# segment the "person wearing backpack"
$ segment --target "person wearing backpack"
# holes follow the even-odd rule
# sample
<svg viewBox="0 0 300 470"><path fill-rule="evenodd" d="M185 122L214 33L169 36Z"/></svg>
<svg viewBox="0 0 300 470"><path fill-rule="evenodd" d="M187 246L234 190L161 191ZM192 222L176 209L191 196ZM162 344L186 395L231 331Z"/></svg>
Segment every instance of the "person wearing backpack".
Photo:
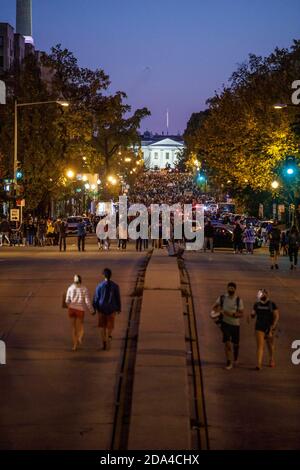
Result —
<svg viewBox="0 0 300 470"><path fill-rule="evenodd" d="M213 307L213 311L219 311L221 315L221 328L223 335L223 343L225 344L226 366L226 370L232 370L233 365L237 366L239 353L240 329L240 319L243 315L244 307L242 299L236 295L237 285L233 282L229 282L227 286L227 293L220 296L216 301Z"/></svg>
<svg viewBox="0 0 300 470"><path fill-rule="evenodd" d="M110 344L112 337L112 332L114 328L115 318L116 314L120 314L121 310L121 299L119 286L111 280L112 273L110 269L105 268L103 272L104 279L96 288L96 289L93 301L93 305L99 316L99 321L98 325L102 330L103 350L107 350L110 348Z"/></svg>
<svg viewBox="0 0 300 470"><path fill-rule="evenodd" d="M266 341L269 353L269 367L275 367L274 352L275 354L274 334L279 318L279 311L275 303L270 300L268 291L265 289L258 290L257 301L253 306L253 310L251 314L251 318L256 318L255 328L257 344L257 363L256 370L261 370L264 350L264 342Z"/></svg>

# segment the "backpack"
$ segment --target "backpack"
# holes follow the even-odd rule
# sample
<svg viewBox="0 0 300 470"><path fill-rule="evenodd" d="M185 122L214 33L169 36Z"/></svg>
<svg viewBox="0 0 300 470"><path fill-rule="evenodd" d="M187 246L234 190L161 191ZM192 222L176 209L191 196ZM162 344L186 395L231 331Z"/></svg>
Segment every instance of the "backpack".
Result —
<svg viewBox="0 0 300 470"><path fill-rule="evenodd" d="M220 296L220 307L222 311L223 309L225 297L224 293L223 295ZM238 312L240 305L240 297L237 297L236 300L236 311Z"/></svg>

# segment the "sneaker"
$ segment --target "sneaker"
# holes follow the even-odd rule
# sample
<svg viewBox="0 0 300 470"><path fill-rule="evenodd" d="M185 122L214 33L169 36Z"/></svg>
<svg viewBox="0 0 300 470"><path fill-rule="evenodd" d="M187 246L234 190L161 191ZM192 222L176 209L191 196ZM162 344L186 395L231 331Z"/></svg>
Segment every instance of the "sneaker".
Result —
<svg viewBox="0 0 300 470"><path fill-rule="evenodd" d="M256 371L260 371L262 368L263 367L256 366L255 369Z"/></svg>
<svg viewBox="0 0 300 470"><path fill-rule="evenodd" d="M233 366L232 362L228 361L226 366L225 368L226 370L230 370L234 367Z"/></svg>

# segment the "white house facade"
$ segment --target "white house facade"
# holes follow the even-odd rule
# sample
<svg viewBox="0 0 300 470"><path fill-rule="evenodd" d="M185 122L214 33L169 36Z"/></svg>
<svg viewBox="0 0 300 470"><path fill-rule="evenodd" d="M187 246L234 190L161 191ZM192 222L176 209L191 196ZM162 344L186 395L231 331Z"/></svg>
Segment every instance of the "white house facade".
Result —
<svg viewBox="0 0 300 470"><path fill-rule="evenodd" d="M155 136L153 137L148 134L146 139L142 139L141 147L146 168L154 170L169 168L174 168L179 155L183 151L185 147L184 143L179 136L174 137L170 136Z"/></svg>

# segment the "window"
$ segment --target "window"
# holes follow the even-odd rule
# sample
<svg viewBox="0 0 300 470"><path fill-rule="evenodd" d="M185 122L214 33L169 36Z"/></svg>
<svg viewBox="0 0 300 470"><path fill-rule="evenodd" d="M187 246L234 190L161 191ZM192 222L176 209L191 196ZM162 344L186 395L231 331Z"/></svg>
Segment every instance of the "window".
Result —
<svg viewBox="0 0 300 470"><path fill-rule="evenodd" d="M4 36L0 36L0 47L3 47L4 45Z"/></svg>
<svg viewBox="0 0 300 470"><path fill-rule="evenodd" d="M171 154L167 153L165 155L166 160L169 160L169 155Z"/></svg>
<svg viewBox="0 0 300 470"><path fill-rule="evenodd" d="M158 154L156 151L154 154L154 158L157 159L158 159Z"/></svg>
<svg viewBox="0 0 300 470"><path fill-rule="evenodd" d="M0 67L4 67L4 57L2 56L0 56Z"/></svg>

